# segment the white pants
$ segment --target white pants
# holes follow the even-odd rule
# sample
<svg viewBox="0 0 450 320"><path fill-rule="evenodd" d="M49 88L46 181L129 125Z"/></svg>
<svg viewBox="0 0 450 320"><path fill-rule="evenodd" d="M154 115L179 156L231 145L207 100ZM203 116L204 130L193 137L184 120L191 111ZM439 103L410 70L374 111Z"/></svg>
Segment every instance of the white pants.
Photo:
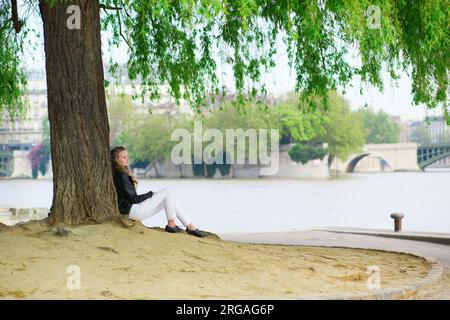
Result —
<svg viewBox="0 0 450 320"><path fill-rule="evenodd" d="M176 216L186 228L191 222L190 218L186 214L182 208L174 198L171 191L168 189L164 189L153 193L152 197L140 203L132 205L129 216L130 219L135 220L143 221L158 213L164 209L168 220L175 220Z"/></svg>

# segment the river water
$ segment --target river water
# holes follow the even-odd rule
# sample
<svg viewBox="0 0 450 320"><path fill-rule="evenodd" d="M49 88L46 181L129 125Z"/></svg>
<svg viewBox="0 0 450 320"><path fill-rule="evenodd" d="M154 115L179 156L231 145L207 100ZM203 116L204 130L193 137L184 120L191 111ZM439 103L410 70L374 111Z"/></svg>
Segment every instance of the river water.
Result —
<svg viewBox="0 0 450 320"><path fill-rule="evenodd" d="M336 179L322 180L278 180L267 179L245 180L236 179L224 180L196 180L184 179L180 180L166 179L139 180L138 192L142 193L148 190L157 191L163 188L170 188L178 200L198 227L213 232L260 232L301 230L322 227L339 227L392 229L394 225L389 213L398 212L404 213L403 227L404 231L421 231L450 233L450 169L431 169L425 172L401 172L354 174ZM0 207L50 207L52 196L52 182L47 180L0 180ZM161 212L145 222L150 226L165 226L165 214Z"/></svg>

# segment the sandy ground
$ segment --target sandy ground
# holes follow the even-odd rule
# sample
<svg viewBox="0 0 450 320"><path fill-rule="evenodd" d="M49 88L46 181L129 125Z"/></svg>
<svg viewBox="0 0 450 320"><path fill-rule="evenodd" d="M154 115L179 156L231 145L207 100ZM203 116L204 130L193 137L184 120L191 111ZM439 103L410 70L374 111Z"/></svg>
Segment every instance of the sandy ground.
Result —
<svg viewBox="0 0 450 320"><path fill-rule="evenodd" d="M430 267L423 259L412 255L370 250L277 245L244 244L224 241L213 235L202 239L186 234L169 234L158 228L147 228L138 223L128 230L115 221L107 223L66 228L71 232L66 238L56 235L55 229L43 222L33 222L11 227L0 227L0 298L43 299L292 299L321 294L330 294L347 291L369 291L367 285L369 266L379 266L381 273L381 288L394 287L405 284L411 284L425 277Z"/></svg>

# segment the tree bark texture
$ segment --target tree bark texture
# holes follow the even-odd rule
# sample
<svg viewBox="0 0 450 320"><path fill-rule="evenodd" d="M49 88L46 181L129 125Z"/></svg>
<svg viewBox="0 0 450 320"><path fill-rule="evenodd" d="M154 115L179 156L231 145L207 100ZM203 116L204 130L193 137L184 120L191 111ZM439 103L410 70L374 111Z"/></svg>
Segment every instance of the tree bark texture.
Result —
<svg viewBox="0 0 450 320"><path fill-rule="evenodd" d="M54 223L81 224L86 218L101 222L118 215L117 198L112 179L110 159L109 130L104 87L104 79L101 49L99 5L98 0L78 0L50 5L44 0L40 0L40 10L43 22L48 96L48 112L50 125L53 174L53 197L51 211L51 216ZM77 5L80 9L80 29L69 29L66 22L71 15L66 8L71 5Z"/></svg>

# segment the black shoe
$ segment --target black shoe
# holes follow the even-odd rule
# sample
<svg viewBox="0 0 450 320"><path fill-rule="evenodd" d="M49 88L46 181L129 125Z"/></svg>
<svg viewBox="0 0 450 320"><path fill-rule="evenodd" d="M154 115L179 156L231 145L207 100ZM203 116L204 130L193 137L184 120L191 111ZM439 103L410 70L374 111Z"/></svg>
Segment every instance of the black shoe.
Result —
<svg viewBox="0 0 450 320"><path fill-rule="evenodd" d="M177 226L173 227L169 227L171 226L166 225L165 230L166 232L173 233L178 233L183 231L184 230Z"/></svg>
<svg viewBox="0 0 450 320"><path fill-rule="evenodd" d="M193 235L197 237L207 237L207 234L197 229L193 230L192 230L188 228L186 228L186 232L189 234Z"/></svg>

